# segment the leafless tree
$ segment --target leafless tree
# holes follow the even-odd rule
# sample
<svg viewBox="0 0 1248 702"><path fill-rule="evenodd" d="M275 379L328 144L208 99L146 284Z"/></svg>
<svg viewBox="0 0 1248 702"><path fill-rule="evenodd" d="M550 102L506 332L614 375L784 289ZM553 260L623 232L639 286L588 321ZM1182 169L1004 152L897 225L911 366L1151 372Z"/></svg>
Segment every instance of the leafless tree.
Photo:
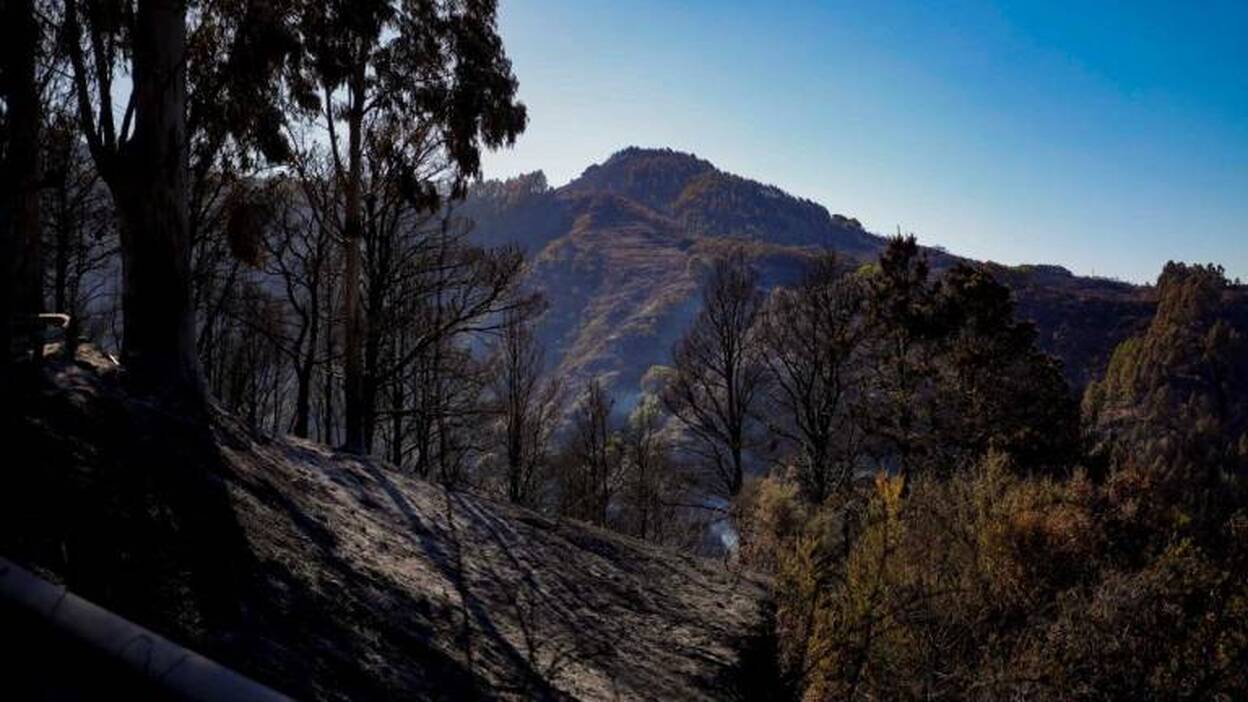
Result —
<svg viewBox="0 0 1248 702"><path fill-rule="evenodd" d="M768 429L796 447L796 476L806 498L818 504L852 477L861 432L852 407L856 399L855 368L862 361L859 346L864 332L860 313L864 300L860 279L843 269L831 254L813 263L801 281L793 288L776 288L761 319L760 337L766 350L763 356L770 371L769 397L777 412L769 415Z"/></svg>
<svg viewBox="0 0 1248 702"><path fill-rule="evenodd" d="M271 202L278 211L273 218L267 235L260 237L264 247L263 272L278 283L288 312L273 343L287 358L294 372L295 395L291 409L290 430L294 436L309 437L311 432L312 398L317 372L323 370L333 359L324 352L320 337L328 332L331 320L328 314L332 306L325 297L326 279L333 274L334 239L330 230L318 215L318 209L306 205L307 184L301 190L293 180L282 180L277 186Z"/></svg>
<svg viewBox="0 0 1248 702"><path fill-rule="evenodd" d="M573 414L569 455L568 474L564 480L564 513L603 526L608 523L612 498L619 486L623 465L620 439L612 424L612 411L615 403L600 380L596 378L590 380Z"/></svg>
<svg viewBox="0 0 1248 702"><path fill-rule="evenodd" d="M103 342L104 321L116 301L114 282L119 264L119 252L115 218L108 195L85 151L74 116L53 102L45 128L43 148L44 170L42 200L44 236L46 297L53 311L69 315L69 323L65 331L65 351L71 358L80 337L85 336L96 342Z"/></svg>
<svg viewBox="0 0 1248 702"><path fill-rule="evenodd" d="M746 454L753 444L754 416L766 374L755 327L765 299L759 289L757 275L740 251L716 261L702 294L702 309L690 328L673 349L673 370L662 396L664 404L683 426L689 437L688 449L708 466L716 489L729 497L735 496L743 486Z"/></svg>
<svg viewBox="0 0 1248 702"><path fill-rule="evenodd" d="M672 506L684 494L671 455L670 439L664 431L665 416L658 398L651 394L644 394L629 418L629 423L623 435L623 449L625 456L625 484L621 495L622 529L640 539L662 542L671 520Z"/></svg>
<svg viewBox="0 0 1248 702"><path fill-rule="evenodd" d="M509 310L525 311L537 303L534 296L516 293L524 268L524 259L516 249L481 249L467 241L468 225L447 208L438 218L395 218L393 226L379 222L366 241L366 307L368 323L364 358L365 435L371 449L380 418L409 417L414 423L417 473L428 473L435 464L439 473L450 475L451 461L459 465L468 453L484 448L479 441L469 442L465 423L484 419L478 400L486 378L471 348L499 330ZM390 455L405 449L393 447L393 441L405 442L408 432L390 432ZM380 397L389 394L389 409L381 409ZM395 401L400 392L407 397L400 402ZM369 212L381 212L379 204Z"/></svg>
<svg viewBox="0 0 1248 702"><path fill-rule="evenodd" d="M557 426L562 384L544 374L544 352L534 335L531 321L522 309L508 312L500 335L494 346L495 373L491 395L496 405L499 442L502 456L507 498L517 504L534 505L538 494L541 472L547 463L551 436Z"/></svg>

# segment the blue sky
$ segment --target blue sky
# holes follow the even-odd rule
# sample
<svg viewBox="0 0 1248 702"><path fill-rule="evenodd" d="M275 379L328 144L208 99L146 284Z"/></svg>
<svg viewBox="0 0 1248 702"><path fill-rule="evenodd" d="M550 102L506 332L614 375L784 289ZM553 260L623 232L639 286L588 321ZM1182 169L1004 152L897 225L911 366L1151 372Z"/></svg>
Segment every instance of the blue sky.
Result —
<svg viewBox="0 0 1248 702"><path fill-rule="evenodd" d="M532 120L515 148L486 157L486 177L503 177L540 169L558 186L625 145L667 146L696 153L726 170L767 182L859 219L875 232L912 231L923 241L961 254L1008 263L1057 262L1077 272L1151 281L1167 259L1222 263L1230 275L1248 278L1248 1L1183 2L828 2L729 0L501 0L501 30Z"/></svg>

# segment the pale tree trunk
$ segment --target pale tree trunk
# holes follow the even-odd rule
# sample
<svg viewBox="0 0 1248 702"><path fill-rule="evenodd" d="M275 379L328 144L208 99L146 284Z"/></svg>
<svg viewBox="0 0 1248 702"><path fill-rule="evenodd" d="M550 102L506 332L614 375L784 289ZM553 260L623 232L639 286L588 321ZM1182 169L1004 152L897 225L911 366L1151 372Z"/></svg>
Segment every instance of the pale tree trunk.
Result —
<svg viewBox="0 0 1248 702"><path fill-rule="evenodd" d="M362 454L366 450L363 345L366 332L361 296L362 278L361 243L363 231L362 212L362 148L363 114L365 91L362 63L353 79L350 91L351 105L348 120L348 171L344 191L344 275L343 284L345 442L343 448L348 452Z"/></svg>

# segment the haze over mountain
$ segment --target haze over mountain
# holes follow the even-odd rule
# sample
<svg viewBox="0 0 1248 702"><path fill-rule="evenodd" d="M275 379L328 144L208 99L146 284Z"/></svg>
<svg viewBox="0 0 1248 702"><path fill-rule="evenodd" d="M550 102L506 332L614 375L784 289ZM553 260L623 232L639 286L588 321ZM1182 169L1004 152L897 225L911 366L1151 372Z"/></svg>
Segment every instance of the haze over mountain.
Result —
<svg viewBox="0 0 1248 702"><path fill-rule="evenodd" d="M722 171L706 160L673 150L630 147L591 167L565 186L552 189L541 171L502 181L479 183L459 212L475 220L475 239L487 245L515 244L532 257L531 284L545 293L551 305L538 330L560 375L579 380L604 375L620 399L634 397L650 368L667 363L671 346L698 309L698 288L711 260L735 247L744 247L758 268L765 288L794 281L812 258L829 250L853 260L868 263L883 250L887 239L864 229L857 220L765 184ZM1067 377L1078 390L1103 368L1114 345L1146 323L1153 310L1152 289L1106 279L1079 277L1056 265L1010 266L982 263L1014 290L1021 316L1035 321L1042 347L1064 361ZM933 247L928 254L937 271L963 259Z"/></svg>

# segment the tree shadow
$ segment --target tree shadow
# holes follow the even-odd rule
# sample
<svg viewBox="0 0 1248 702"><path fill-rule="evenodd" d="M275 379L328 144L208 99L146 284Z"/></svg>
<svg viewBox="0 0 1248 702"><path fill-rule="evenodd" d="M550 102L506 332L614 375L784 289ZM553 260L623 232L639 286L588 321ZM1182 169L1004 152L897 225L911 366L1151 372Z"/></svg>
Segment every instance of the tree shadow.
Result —
<svg viewBox="0 0 1248 702"><path fill-rule="evenodd" d="M474 667L479 645L485 645L489 651L502 657L514 677L501 685L500 693L523 694L526 698L550 700L569 699L568 695L556 689L534 664L534 660L516 647L498 628L489 604L476 595L466 575L463 546L457 532L455 511L456 501L449 490L439 488L445 497L445 531L435 535L405 495L383 471L369 461L361 461L362 465L368 474L387 495L406 520L411 534L428 559L455 588L461 604L460 616L462 624L458 640L470 667ZM484 637L484 641L478 642L476 636Z"/></svg>
<svg viewBox="0 0 1248 702"><path fill-rule="evenodd" d="M486 699L495 697L493 685L441 648L439 630L434 622L451 614L377 573L364 570L341 555L339 536L292 498L294 486L277 487L258 469L236 476L235 485L267 508L285 517L302 538L298 550L309 572L296 573L293 566L275 558L258 564L253 581L256 591L253 599L262 605L255 630L266 635L253 638L253 647L269 675L284 681L287 689L300 697L319 698L348 696L353 699L392 699L398 697L445 700ZM288 471L291 464L317 467L340 484L353 480L351 473L327 468L327 455L294 443L276 442L282 466L268 466L271 470ZM258 452L248 457L257 461L270 460Z"/></svg>
<svg viewBox="0 0 1248 702"><path fill-rule="evenodd" d="M245 627L240 604L249 550L231 503L209 417L203 411L127 391L118 371L90 363L50 358L17 374L3 419L6 435L21 438L21 455L3 477L7 484L0 498L0 551L94 602L210 656L227 649Z"/></svg>
<svg viewBox="0 0 1248 702"><path fill-rule="evenodd" d="M338 535L299 506L286 487L257 472L237 470L238 456L256 457L255 438L225 414L195 415L128 392L115 373L49 359L41 371L19 375L3 403L0 429L22 440L23 452L6 463L0 495L0 552L89 600L275 688L301 698L382 699L413 695L423 699L479 699L493 697L490 687L441 649L433 622L444 613L381 578L371 577L340 557ZM266 515L280 515L299 537L284 561L256 551L251 539L281 532L272 524L257 523L240 499L264 505ZM64 672L90 674L89 660L60 659Z"/></svg>
<svg viewBox="0 0 1248 702"><path fill-rule="evenodd" d="M780 664L779 643L776 631L774 605L766 604L762 615L754 627L742 633L733 644L740 653L738 664L727 671L723 680L724 688L730 691L730 699L746 702L795 702L800 699L800 684L783 671Z"/></svg>

